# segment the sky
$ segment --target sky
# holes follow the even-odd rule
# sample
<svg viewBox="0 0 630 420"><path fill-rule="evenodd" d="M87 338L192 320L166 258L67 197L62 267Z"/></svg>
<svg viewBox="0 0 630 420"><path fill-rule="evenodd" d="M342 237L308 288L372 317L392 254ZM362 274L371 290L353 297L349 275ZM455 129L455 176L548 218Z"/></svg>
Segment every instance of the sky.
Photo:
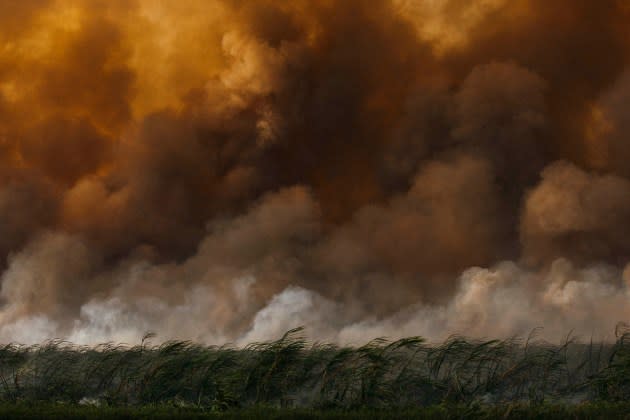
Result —
<svg viewBox="0 0 630 420"><path fill-rule="evenodd" d="M245 343L276 338L289 329L303 325L310 339L357 345L376 337L422 336L437 342L453 334L497 338L527 335L533 331L551 341L562 341L570 331L584 338L613 339L616 323L630 321L630 29L630 7L625 0L301 0L108 0L0 0L0 342L34 343L57 337L85 344L113 341L136 343L150 330L159 340L188 339L208 344Z"/></svg>

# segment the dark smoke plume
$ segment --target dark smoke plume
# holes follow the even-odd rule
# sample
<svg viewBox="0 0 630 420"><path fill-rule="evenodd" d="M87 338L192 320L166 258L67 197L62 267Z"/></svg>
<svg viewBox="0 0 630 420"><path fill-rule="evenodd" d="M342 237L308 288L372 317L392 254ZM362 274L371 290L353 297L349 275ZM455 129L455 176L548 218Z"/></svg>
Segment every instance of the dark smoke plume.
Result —
<svg viewBox="0 0 630 420"><path fill-rule="evenodd" d="M298 1L183 0L178 2L57 0L0 1L0 339L31 342L58 336L86 343L108 340L135 341L150 329L164 338L185 338L210 342L259 340L303 324L314 337L350 343L377 335L423 335L435 340L458 331L477 336L511 336L543 325L550 337L577 328L586 335L610 330L630 315L627 264L630 260L630 141L626 138L630 125L630 7L622 0L513 0L396 0Z"/></svg>

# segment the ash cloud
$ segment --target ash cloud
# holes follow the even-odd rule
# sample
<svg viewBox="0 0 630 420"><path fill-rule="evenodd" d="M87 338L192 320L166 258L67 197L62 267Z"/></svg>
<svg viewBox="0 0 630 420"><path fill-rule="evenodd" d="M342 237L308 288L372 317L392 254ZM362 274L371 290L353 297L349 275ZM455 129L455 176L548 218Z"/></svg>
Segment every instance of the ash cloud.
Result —
<svg viewBox="0 0 630 420"><path fill-rule="evenodd" d="M163 339L181 338L212 342L262 340L303 323L315 338L354 343L378 335L424 335L434 340L457 331L479 336L511 336L542 325L550 339L580 327L582 332L611 330L628 316L625 269L629 256L630 179L627 167L629 9L619 2L517 0L412 2L398 0L294 1L187 0L167 5L144 0L105 2L34 0L10 6L0 16L0 316L0 339L33 342L58 336L84 343L112 340L134 341L152 329Z"/></svg>

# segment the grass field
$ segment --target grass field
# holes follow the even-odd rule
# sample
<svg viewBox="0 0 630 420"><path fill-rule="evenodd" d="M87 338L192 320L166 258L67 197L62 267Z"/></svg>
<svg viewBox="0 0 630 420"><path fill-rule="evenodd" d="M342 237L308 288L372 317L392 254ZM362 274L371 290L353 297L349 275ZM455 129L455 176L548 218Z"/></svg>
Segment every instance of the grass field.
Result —
<svg viewBox="0 0 630 420"><path fill-rule="evenodd" d="M616 343L608 345L576 342L568 338L562 345L553 345L533 338L523 339L477 341L454 336L440 345L428 345L421 338L413 337L391 342L379 338L359 348L307 343L301 329L291 330L277 341L252 344L244 348L202 346L189 342L175 341L153 346L146 341L136 346L105 344L94 347L83 347L60 341L53 341L35 346L6 345L0 349L0 418L137 418L367 418L540 418L620 418L630 411L630 334L620 327Z"/></svg>

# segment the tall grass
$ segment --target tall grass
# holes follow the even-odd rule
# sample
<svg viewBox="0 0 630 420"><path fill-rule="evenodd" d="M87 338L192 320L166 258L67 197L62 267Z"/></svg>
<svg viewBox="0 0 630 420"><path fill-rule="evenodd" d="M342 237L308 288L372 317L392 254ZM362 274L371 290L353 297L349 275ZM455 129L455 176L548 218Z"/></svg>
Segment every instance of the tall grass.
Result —
<svg viewBox="0 0 630 420"><path fill-rule="evenodd" d="M302 328L289 331L277 341L252 344L243 348L204 346L186 341L172 341L159 345L150 344L147 337L137 346L127 346L108 343L94 347L80 346L57 340L34 346L11 344L0 347L0 402L11 403L31 402L118 405L172 404L203 407L214 410L251 406L322 408L401 408L453 403L460 405L518 403L531 405L588 401L622 401L630 398L630 332L620 328L616 343L609 345L577 342L569 338L561 345L552 345L536 338L480 341L454 336L439 345L428 345L420 336L394 341L376 339L361 347L340 347L328 344L312 344L305 340Z"/></svg>

